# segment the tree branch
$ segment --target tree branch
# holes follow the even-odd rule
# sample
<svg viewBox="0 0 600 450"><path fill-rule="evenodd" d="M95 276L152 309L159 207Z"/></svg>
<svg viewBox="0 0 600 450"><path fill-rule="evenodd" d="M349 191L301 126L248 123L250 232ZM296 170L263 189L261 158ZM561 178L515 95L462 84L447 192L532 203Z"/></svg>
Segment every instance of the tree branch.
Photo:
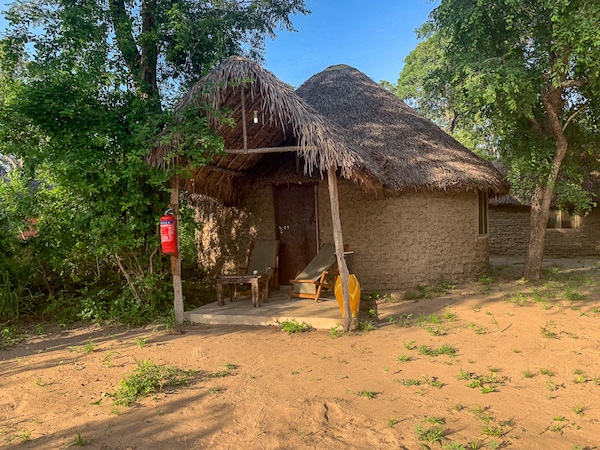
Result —
<svg viewBox="0 0 600 450"><path fill-rule="evenodd" d="M586 85L590 82L589 81L588 79L581 79L577 80L565 80L561 82L561 87L564 88L577 87L581 87Z"/></svg>
<svg viewBox="0 0 600 450"><path fill-rule="evenodd" d="M585 109L585 104L584 106L571 115L567 120L562 128L563 132L564 132L569 124L579 113Z"/></svg>
<svg viewBox="0 0 600 450"><path fill-rule="evenodd" d="M109 8L116 37L117 45L132 75L137 81L139 78L139 73L142 59L134 37L132 21L127 12L125 5L125 0L110 0L109 4Z"/></svg>

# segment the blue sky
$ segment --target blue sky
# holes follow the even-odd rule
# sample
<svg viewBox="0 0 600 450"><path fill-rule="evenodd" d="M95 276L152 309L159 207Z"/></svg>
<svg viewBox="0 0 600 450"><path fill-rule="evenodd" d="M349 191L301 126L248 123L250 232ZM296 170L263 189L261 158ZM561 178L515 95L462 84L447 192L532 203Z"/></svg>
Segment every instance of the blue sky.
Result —
<svg viewBox="0 0 600 450"><path fill-rule="evenodd" d="M313 13L307 16L296 16L293 21L298 33L280 32L276 40L266 44L266 68L284 81L294 86L299 86L311 76L332 65L345 64L355 67L376 81L384 80L396 82L403 65L403 60L417 45L414 30L424 24L431 10L438 5L440 1L416 0L309 0L306 5Z"/></svg>
<svg viewBox="0 0 600 450"><path fill-rule="evenodd" d="M312 13L306 16L297 16L292 19L297 32L280 31L274 41L268 40L266 48L266 68L284 81L294 86L299 86L311 76L332 65L339 64L347 64L360 70L376 81L384 80L396 82L403 65L403 60L415 47L417 43L414 31L426 21L431 10L439 4L438 0L306 0L307 5ZM0 0L1 9L5 10L12 0ZM0 17L0 29L3 30L7 23Z"/></svg>

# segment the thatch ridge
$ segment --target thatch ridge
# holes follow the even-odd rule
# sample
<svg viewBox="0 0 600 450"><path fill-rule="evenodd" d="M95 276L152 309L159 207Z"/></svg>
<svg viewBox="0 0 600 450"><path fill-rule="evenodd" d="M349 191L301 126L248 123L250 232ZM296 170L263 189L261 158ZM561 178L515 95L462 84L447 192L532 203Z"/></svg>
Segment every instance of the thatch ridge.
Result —
<svg viewBox="0 0 600 450"><path fill-rule="evenodd" d="M421 116L394 95L381 87L357 69L344 65L337 65L328 68L312 77L295 91L321 114L343 130L345 136L360 152L362 169L379 181L384 188L394 191L429 189L454 190L468 190L483 189L498 193L507 191L507 187L498 171L489 163L471 152L429 120Z"/></svg>

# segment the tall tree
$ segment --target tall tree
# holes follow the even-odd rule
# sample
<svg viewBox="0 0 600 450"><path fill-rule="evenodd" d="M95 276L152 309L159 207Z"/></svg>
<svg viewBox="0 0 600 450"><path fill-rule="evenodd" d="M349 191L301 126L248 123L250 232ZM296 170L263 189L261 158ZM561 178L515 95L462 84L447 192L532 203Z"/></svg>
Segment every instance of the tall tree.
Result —
<svg viewBox="0 0 600 450"><path fill-rule="evenodd" d="M135 303L140 309L155 304L156 286L157 213L168 203L166 181L172 175L151 169L143 162L150 145L165 128L194 134L193 144L181 150L198 164L203 164L223 146L199 110L181 123L171 116L169 107L178 94L219 62L232 54L240 54L261 60L265 39L281 27L291 29L290 17L297 13L307 13L302 0L45 0L16 1L7 13L9 28L0 46L0 154L13 156L23 163L23 168L10 172L14 182L0 185L1 208L17 221L38 215L41 232L31 243L52 267L44 271L62 281L68 271L78 282L99 272L103 266L108 274L118 268L126 279ZM33 193L27 191L28 182L17 177L38 179L40 188ZM96 264L83 264L87 254ZM80 264L72 263L80 255Z"/></svg>
<svg viewBox="0 0 600 450"><path fill-rule="evenodd" d="M405 64L396 84L382 81L381 85L392 92L423 115L431 120L466 146L481 156L489 159L497 157L497 140L485 117L482 117L474 106L469 102L460 85L454 83L454 69L445 54L446 43L441 33L435 30L433 23L428 22L416 31L418 39L422 40L412 52L404 60Z"/></svg>
<svg viewBox="0 0 600 450"><path fill-rule="evenodd" d="M566 162L575 161L587 155L598 155L598 119L600 112L600 4L594 1L582 0L499 0L444 0L432 13L433 24L446 42L445 55L453 69L453 84L460 87L468 102L475 106L497 132L501 152L517 167L519 186L529 191L531 202L531 230L523 276L529 279L540 279L546 225L561 166ZM567 190L589 207L590 197L584 194L576 183L570 183Z"/></svg>

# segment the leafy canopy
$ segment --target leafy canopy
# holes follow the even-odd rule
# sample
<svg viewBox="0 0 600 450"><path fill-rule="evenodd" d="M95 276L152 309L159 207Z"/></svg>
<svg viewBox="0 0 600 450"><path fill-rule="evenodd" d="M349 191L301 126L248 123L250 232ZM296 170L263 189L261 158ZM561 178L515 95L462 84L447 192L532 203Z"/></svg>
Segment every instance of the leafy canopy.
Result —
<svg viewBox="0 0 600 450"><path fill-rule="evenodd" d="M433 23L445 42L444 55L451 69L453 89L462 93L465 102L473 106L497 136L501 155L513 168L511 176L517 187L524 194L536 186L553 183L549 176L556 164L556 147L563 133L568 145L556 194L568 196L577 209L588 209L591 204L591 196L583 193L582 184L584 173L598 164L598 118L600 111L600 4L583 0L550 0L502 1L444 0L432 14ZM430 81L446 82L449 76L434 71Z"/></svg>

